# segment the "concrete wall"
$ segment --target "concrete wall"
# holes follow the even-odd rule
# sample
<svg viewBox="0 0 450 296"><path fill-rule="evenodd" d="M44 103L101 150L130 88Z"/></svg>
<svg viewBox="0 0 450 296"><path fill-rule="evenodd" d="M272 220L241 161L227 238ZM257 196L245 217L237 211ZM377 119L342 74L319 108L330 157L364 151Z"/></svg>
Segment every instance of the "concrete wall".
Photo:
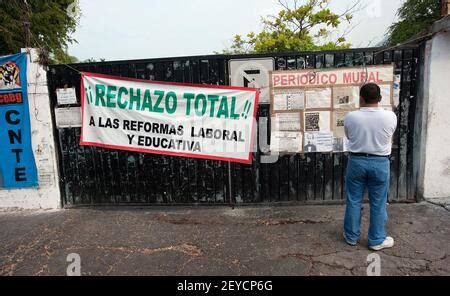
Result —
<svg viewBox="0 0 450 296"><path fill-rule="evenodd" d="M423 80L424 96L424 117L423 130L422 159L421 171L419 175L419 193L423 198L432 200L434 199L442 201L445 203L450 203L450 88L450 31L443 30L435 35L431 40L427 41L425 53L425 67Z"/></svg>
<svg viewBox="0 0 450 296"><path fill-rule="evenodd" d="M33 189L0 190L0 208L13 208L34 209L38 208L53 209L60 207L60 195L58 179L59 177L57 167L50 107L50 102L48 92L46 71L36 62L38 57L37 51L31 50L28 56L28 93L32 139L32 145L38 171L39 183L39 188Z"/></svg>

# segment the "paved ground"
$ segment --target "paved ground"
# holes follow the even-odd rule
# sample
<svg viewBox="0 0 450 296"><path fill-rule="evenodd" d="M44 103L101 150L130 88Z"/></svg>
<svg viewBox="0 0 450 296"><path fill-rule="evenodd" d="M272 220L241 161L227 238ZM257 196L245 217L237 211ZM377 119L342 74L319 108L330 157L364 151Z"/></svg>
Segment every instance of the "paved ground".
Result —
<svg viewBox="0 0 450 296"><path fill-rule="evenodd" d="M81 257L81 270L83 275L366 275L367 255L371 253L367 248L365 230L361 243L356 247L347 246L342 240L342 228L343 206L291 206L287 207L246 207L231 209L226 207L170 208L73 209L56 211L18 211L0 212L0 275L65 275L67 266L66 258L69 253L78 253ZM390 217L389 232L396 239L396 247L381 252L381 275L450 275L450 212L443 207L423 203L419 204L394 204L389 206ZM367 205L363 227L367 230Z"/></svg>

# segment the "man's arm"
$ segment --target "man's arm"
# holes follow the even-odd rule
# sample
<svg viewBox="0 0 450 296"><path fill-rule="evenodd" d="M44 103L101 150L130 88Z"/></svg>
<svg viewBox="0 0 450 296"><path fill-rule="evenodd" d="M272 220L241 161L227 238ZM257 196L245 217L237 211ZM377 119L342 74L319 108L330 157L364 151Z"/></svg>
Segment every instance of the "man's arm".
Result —
<svg viewBox="0 0 450 296"><path fill-rule="evenodd" d="M347 139L349 139L349 135L348 131L349 127L348 128L350 121L349 117L350 113L347 113L345 117L344 118L344 125L345 137L346 135Z"/></svg>
<svg viewBox="0 0 450 296"><path fill-rule="evenodd" d="M398 119L395 113L393 111L393 115L394 127L394 132L396 130L398 122Z"/></svg>
<svg viewBox="0 0 450 296"><path fill-rule="evenodd" d="M393 112L391 112L391 128L392 134L394 134L396 129L397 129L398 119L395 113Z"/></svg>

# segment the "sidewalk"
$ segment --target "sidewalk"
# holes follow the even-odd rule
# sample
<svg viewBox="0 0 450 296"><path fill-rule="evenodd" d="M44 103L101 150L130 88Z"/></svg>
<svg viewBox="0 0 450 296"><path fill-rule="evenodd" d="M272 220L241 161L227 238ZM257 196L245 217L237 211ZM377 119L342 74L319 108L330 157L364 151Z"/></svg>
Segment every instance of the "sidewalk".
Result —
<svg viewBox="0 0 450 296"><path fill-rule="evenodd" d="M78 253L81 257L81 275L362 275L366 275L368 249L366 239L368 204L364 208L363 236L359 245L353 248L344 243L342 237L343 205L325 206L241 207L233 210L227 207L204 207L190 208L166 207L105 209L91 208L50 211L24 211L0 212L0 275L66 275L66 256L71 253ZM381 251L381 275L450 275L450 212L442 207L426 203L416 204L390 204L389 209L390 219L388 231L395 238L396 246L392 249Z"/></svg>

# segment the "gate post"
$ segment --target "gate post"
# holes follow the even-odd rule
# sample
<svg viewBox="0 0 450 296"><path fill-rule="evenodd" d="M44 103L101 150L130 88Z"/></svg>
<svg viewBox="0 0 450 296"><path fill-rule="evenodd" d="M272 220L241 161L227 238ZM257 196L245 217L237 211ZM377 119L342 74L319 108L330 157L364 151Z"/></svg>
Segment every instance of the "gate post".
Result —
<svg viewBox="0 0 450 296"><path fill-rule="evenodd" d="M422 82L423 90L423 110L421 142L421 160L418 179L418 186L419 196L430 201L446 205L450 205L450 165L450 151L449 147L450 139L450 118L449 114L450 106L448 83L448 72L450 68L450 15L433 24L433 38L425 43L424 66L424 73Z"/></svg>

